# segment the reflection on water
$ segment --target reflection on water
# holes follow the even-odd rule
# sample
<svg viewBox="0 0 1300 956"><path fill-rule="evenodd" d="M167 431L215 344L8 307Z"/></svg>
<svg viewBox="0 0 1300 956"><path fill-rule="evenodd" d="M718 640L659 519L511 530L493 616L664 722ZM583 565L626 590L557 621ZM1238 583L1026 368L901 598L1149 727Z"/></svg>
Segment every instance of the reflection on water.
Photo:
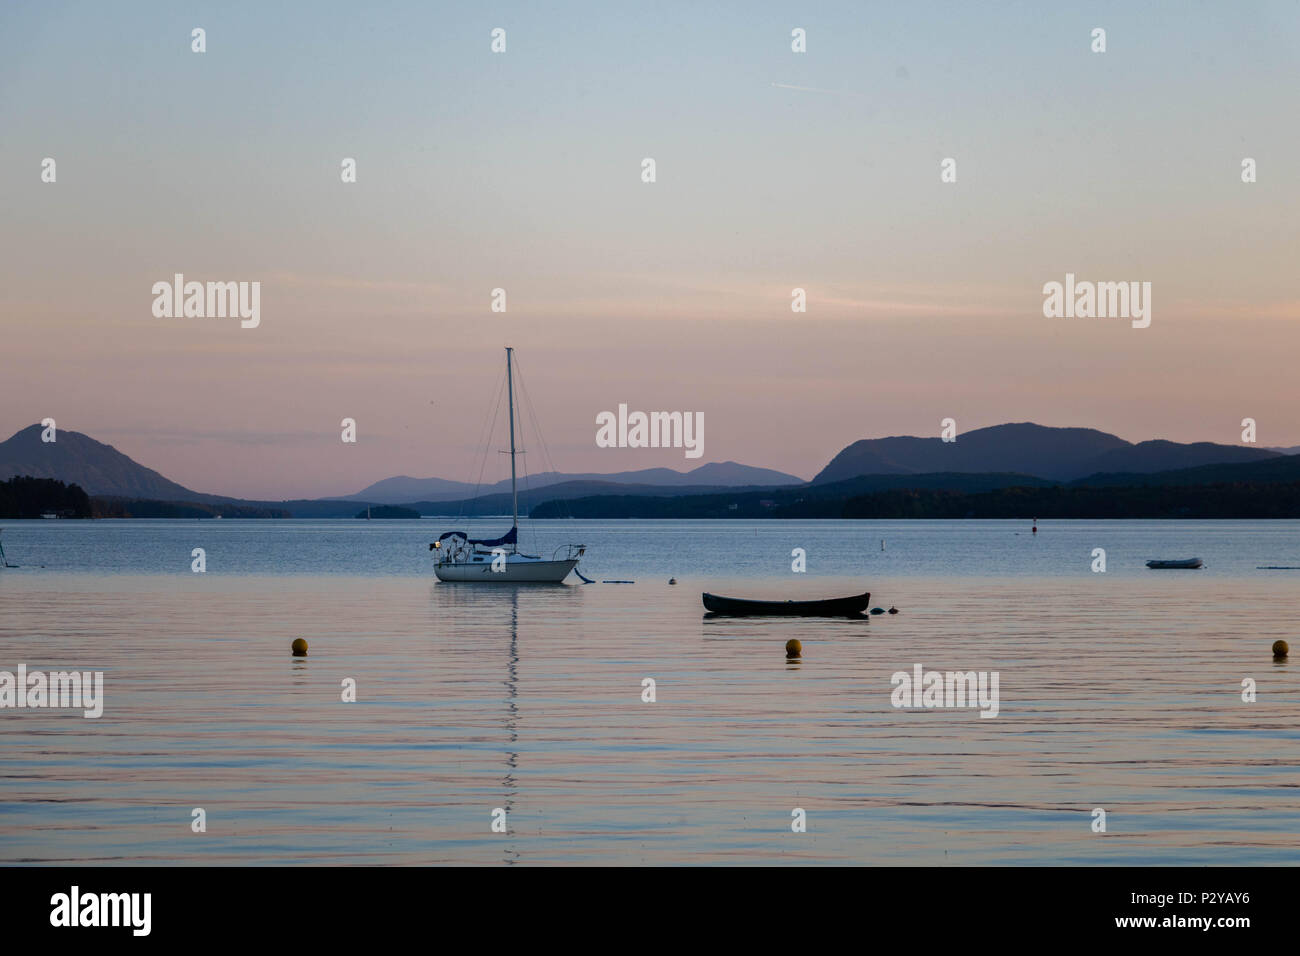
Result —
<svg viewBox="0 0 1300 956"><path fill-rule="evenodd" d="M0 668L104 670L106 705L100 720L34 710L0 712L0 860L235 863L1039 863L1294 863L1300 816L1296 665L1271 659L1273 640L1295 641L1295 583L1273 576L1225 580L1204 576L1006 578L880 577L869 580L874 602L903 612L865 620L704 618L700 591L758 597L851 594L862 581L844 578L694 578L558 587L446 585L415 577L20 574L0 576ZM894 710L889 676L919 663L927 669L1000 672L1000 716L981 720L976 710ZM1108 833L1091 833L1092 808L1107 809ZM192 808L207 810L208 833L190 832ZM807 833L790 832L791 808L807 810ZM506 809L508 832L491 832L491 811ZM341 681L356 679L358 702L342 702ZM657 701L641 702L643 678L656 679ZM289 655L295 636L310 641L308 658ZM1258 700L1242 701L1243 678L1258 682ZM786 660L786 640L802 641L802 659Z"/></svg>
<svg viewBox="0 0 1300 956"><path fill-rule="evenodd" d="M507 691L505 728L507 733L506 766L508 771L502 781L505 794L504 807L507 812L507 826L512 818L515 808L514 799L517 793L515 775L518 768L519 755L517 751L518 735L518 586L509 586L510 616ZM518 847L510 843L505 850L505 862L511 864L519 861ZM513 837L515 831L508 831Z"/></svg>

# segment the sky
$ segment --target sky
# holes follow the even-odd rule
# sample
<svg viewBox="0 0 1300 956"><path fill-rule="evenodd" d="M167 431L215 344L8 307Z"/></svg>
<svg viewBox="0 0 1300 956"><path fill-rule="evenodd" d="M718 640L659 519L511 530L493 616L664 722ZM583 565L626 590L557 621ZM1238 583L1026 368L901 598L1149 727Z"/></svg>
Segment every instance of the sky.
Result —
<svg viewBox="0 0 1300 956"><path fill-rule="evenodd" d="M1243 417L1256 419L1260 445L1299 445L1300 256L1300 3L1236 3L129 3L7 2L0 6L0 438L49 416L198 491L264 499L347 494L393 474L475 480L507 345L514 346L551 460L524 433L530 471L608 472L733 460L810 477L856 438L939 434L944 417L963 431L1009 421L1098 428L1127 438L1240 443ZM1151 282L1152 322L1043 316L1043 286L1069 273L1081 280ZM180 272L189 280L261 282L260 325L245 329L236 318L154 316L152 286ZM597 447L596 415L619 407L704 414L705 451ZM489 453L485 480L508 475L508 458ZM357 421L357 443L341 442L341 419ZM356 159L356 183L341 182L343 158ZM191 52L193 28L206 30L206 53ZM956 159L956 182L941 182L941 161ZM1242 183L1243 158L1256 160L1257 182ZM806 53L791 51L792 29L806 30ZM806 290L807 312L792 312L792 289ZM506 313L491 311L494 288L506 289ZM491 52L493 28L505 29L506 52ZM41 181L44 158L56 160L56 182ZM1106 29L1106 52L1092 52L1096 27ZM655 159L655 182L641 181L644 158Z"/></svg>

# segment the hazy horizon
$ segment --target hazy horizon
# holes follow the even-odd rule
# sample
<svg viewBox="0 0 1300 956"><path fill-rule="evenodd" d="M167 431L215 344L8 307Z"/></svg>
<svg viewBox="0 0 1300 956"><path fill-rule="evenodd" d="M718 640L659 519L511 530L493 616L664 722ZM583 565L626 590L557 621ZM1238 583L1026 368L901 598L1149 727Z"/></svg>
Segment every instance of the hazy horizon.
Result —
<svg viewBox="0 0 1300 956"><path fill-rule="evenodd" d="M1115 3L1072 9L927 3L868 11L846 1L802 9L776 4L447 8L401 1L376 9L335 2L305 9L172 3L6 5L0 12L0 307L4 436L50 416L196 491L262 500L348 494L395 474L473 481L506 343L514 346L556 470L610 472L735 461L810 478L845 446L862 437L937 436L946 417L962 432L1009 421L1096 428L1127 439L1240 444L1242 418L1258 421L1258 447L1300 445L1294 365L1300 316L1295 62L1300 51L1300 8L1266 1L1216 9ZM1152 282L1153 322L1044 318L1042 286L1070 272L1084 280ZM192 280L261 282L261 325L242 329L237 318L155 318L151 286L178 273ZM596 447L596 414L619 407L704 413L705 452ZM358 443L340 442L341 419L357 420ZM939 182L943 158L957 159L957 182ZM806 289L808 312L791 313L791 289ZM490 311L492 289L507 289L508 312ZM790 51L794 27L807 29L807 53ZM1242 158L1258 162L1258 182L1241 182ZM501 478L506 459L492 454L484 480ZM1090 51L1093 28L1107 29L1107 52ZM192 28L206 29L206 53L191 53ZM489 50L494 27L507 30L506 53ZM356 158L357 182L340 181L343 158ZM642 158L656 159L657 181L641 182ZM57 160L57 181L41 182L43 158ZM550 470L531 445L530 471Z"/></svg>
<svg viewBox="0 0 1300 956"><path fill-rule="evenodd" d="M475 484L479 466L466 477L439 473L415 474L400 472L379 476L359 487L320 494L305 494L289 493L266 496L233 494L218 488L195 488L113 442L104 440L75 427L69 428L58 422L58 432L71 431L111 446L131 458L138 464L160 472L163 476L196 492L257 500L288 500L304 498L344 498L353 496L373 485L388 479L399 478L417 481L435 479ZM728 460L714 461L692 461L684 465L673 463L607 469L596 472L580 471L558 467L555 471L567 474L611 474L657 468L666 468L684 475L705 466L731 463L783 472L805 481L810 481L841 451L858 440L906 437L935 439L938 435L895 435L863 436L847 441L824 461L813 468L802 472L776 468L757 462ZM508 466L503 459L500 465L503 474L490 476L485 466L481 483L484 494L490 493L486 489L509 478ZM1296 446L1216 442L1216 444L1232 445L1297 454ZM522 487L527 473L536 476L550 472L550 469L525 469L522 457L519 474ZM676 450L639 450L624 449L625 453L659 455ZM977 426L969 431L1002 425L1027 424L1042 425L1042 422L1002 422L987 426ZM480 454L479 461L485 464L494 461L493 449L489 448L486 454ZM1135 445L1147 440L1159 440L1160 436L1136 439L1115 435ZM1045 427L1078 428L1091 428L1091 426L1077 424ZM30 423L14 432L33 427L40 427L39 423ZM328 483L328 477L316 476L318 482ZM8 433L0 441L12 437L13 433Z"/></svg>

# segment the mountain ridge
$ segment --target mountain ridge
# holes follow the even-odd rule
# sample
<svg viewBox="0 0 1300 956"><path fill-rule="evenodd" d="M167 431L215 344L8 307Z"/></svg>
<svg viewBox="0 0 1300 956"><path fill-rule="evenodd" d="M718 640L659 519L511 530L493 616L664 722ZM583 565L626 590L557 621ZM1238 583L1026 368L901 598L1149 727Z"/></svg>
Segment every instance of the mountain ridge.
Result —
<svg viewBox="0 0 1300 956"><path fill-rule="evenodd" d="M955 442L909 436L857 440L844 448L808 483L788 473L728 461L707 463L685 473L660 467L610 474L553 472L530 476L521 483L521 494L532 504L542 490L554 487L563 498L595 493L672 495L785 488L812 488L857 478L870 478L866 485L900 487L896 481L882 483L884 476L960 474L985 476L985 482L1013 474L1038 482L1069 482L1116 475L1131 483L1138 476L1198 468L1265 462L1285 457L1278 450L1207 442L1180 443L1159 439L1133 443L1093 428L1056 428L1024 422L992 426L959 435ZM447 507L509 494L509 480L479 487L438 478L420 479L399 476L374 483L355 495L257 502L194 491L137 462L113 447L74 430L58 429L56 442L41 442L42 425L30 425L0 444L0 481L19 476L54 479L81 486L90 496L210 504L300 505L330 502L412 505L437 509L439 501Z"/></svg>
<svg viewBox="0 0 1300 956"><path fill-rule="evenodd" d="M975 517L1004 518L1058 517L1103 518L1231 517L1300 518L1300 454L1242 463L1216 464L1149 474L1098 474L1070 482L1057 482L1020 474L956 473L865 475L839 481L764 490L737 490L678 496L601 495L543 502L530 512L536 518L623 519L669 519L952 518Z"/></svg>
<svg viewBox="0 0 1300 956"><path fill-rule="evenodd" d="M597 481L618 484L649 484L666 487L683 486L734 486L804 484L804 479L779 471L728 461L707 463L689 471L682 472L664 467L660 467L612 473L579 473L545 472L519 478L519 486L535 490L552 485L580 481ZM481 497L510 491L509 478L480 486L436 477L419 479L408 476L394 476L371 484L355 494L339 497L398 503L467 500L477 495Z"/></svg>
<svg viewBox="0 0 1300 956"><path fill-rule="evenodd" d="M952 472L970 473L1016 472L1066 482L1092 474L1117 472L1150 473L1211 464L1241 463L1279 457L1279 453L1268 449L1206 442L1180 443L1157 439L1134 443L1096 429L1072 427L1059 428L1026 422L990 426L961 434L951 443L939 438L894 437L858 440L845 447L812 479L812 485L864 475Z"/></svg>
<svg viewBox="0 0 1300 956"><path fill-rule="evenodd" d="M78 485L90 495L116 495L121 497L208 502L221 499L215 496L193 491L138 463L112 446L75 431L61 428L57 429L52 442L43 442L41 438L44 428L38 424L21 429L0 445L0 481L21 475L59 480Z"/></svg>
<svg viewBox="0 0 1300 956"><path fill-rule="evenodd" d="M263 505L280 503L272 500L241 499L195 491L171 480L103 442L68 428L58 428L53 442L42 442L43 425L35 424L21 429L0 444L0 481L22 476L54 479L81 486L88 494L97 497L211 504L245 502ZM544 473L521 479L521 493L563 483L592 482L700 490L707 487L746 487L781 484L804 484L802 478L777 471L729 461L707 463L684 473L664 467L614 473ZM340 495L282 501L355 502L362 504L408 504L412 502L457 501L490 495L509 492L509 479L480 487L440 478L420 479L398 476L374 483L355 495ZM439 492L431 497L423 492L431 484ZM370 493L378 487L385 493Z"/></svg>

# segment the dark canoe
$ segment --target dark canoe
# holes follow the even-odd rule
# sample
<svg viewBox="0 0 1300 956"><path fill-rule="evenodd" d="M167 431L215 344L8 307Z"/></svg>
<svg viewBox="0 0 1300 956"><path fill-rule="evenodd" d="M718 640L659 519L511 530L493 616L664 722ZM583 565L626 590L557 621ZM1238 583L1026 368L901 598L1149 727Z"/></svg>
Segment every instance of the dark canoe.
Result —
<svg viewBox="0 0 1300 956"><path fill-rule="evenodd" d="M1188 558L1190 559L1172 560L1151 560L1146 563L1147 567L1151 569L1198 569L1202 567L1203 563L1200 558Z"/></svg>
<svg viewBox="0 0 1300 956"><path fill-rule="evenodd" d="M729 598L708 593L702 594L705 609L716 614L735 616L819 616L834 617L858 615L869 606L870 592L850 597L803 601L764 601Z"/></svg>

